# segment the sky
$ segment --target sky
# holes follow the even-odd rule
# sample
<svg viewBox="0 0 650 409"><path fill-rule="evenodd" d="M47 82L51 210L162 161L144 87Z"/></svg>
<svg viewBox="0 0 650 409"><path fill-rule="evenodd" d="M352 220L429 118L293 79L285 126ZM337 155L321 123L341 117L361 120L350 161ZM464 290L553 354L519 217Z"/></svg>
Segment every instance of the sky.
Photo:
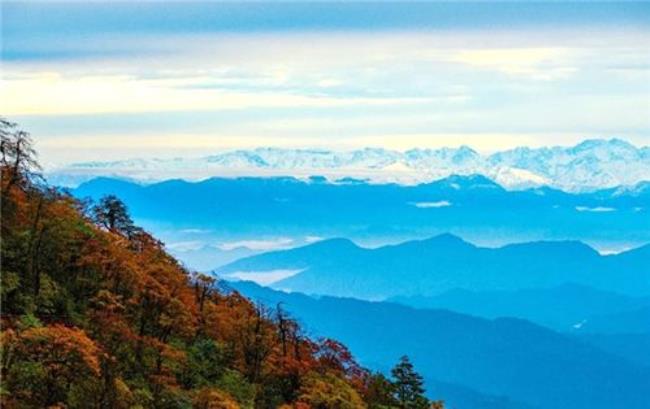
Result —
<svg viewBox="0 0 650 409"><path fill-rule="evenodd" d="M0 3L2 14L2 72L0 113L32 133L42 162L47 166L87 160L113 160L140 157L201 156L226 150L264 146L314 148L344 150L368 146L400 149L468 145L484 153L518 146L571 145L588 138L620 137L638 145L650 145L650 3L548 2L544 3L382 2L283 3L279 2L89 2L5 2Z"/></svg>

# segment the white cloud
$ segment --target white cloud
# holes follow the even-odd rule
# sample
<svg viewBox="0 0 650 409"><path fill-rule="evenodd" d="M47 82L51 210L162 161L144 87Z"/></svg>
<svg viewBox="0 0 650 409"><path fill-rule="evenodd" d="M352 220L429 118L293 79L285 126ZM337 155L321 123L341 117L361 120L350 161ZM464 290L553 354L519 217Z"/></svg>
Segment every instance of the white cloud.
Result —
<svg viewBox="0 0 650 409"><path fill-rule="evenodd" d="M327 108L338 107L416 104L426 102L428 98L410 97L375 97L353 96L340 97L305 95L284 91L275 92L262 89L253 91L239 91L227 89L199 88L179 87L184 84L201 84L201 79L165 79L155 80L141 79L125 76L84 76L77 78L68 78L58 74L43 73L26 78L4 80L0 83L6 103L3 109L5 115L68 115L72 114L137 113L175 111L215 111L254 108Z"/></svg>
<svg viewBox="0 0 650 409"><path fill-rule="evenodd" d="M573 328L577 330L581 329L587 322L587 320L583 320L573 325L572 328Z"/></svg>
<svg viewBox="0 0 650 409"><path fill-rule="evenodd" d="M220 243L214 246L217 248L226 251L230 251L239 248L245 248L258 251L268 251L289 248L294 242L294 240L290 238L276 238L278 239L266 240L246 240L227 242Z"/></svg>
<svg viewBox="0 0 650 409"><path fill-rule="evenodd" d="M456 53L449 60L476 67L495 70L508 75L525 77L535 80L547 80L564 79L579 70L571 64L575 51L560 47L556 48L503 48L497 49L463 50Z"/></svg>
<svg viewBox="0 0 650 409"><path fill-rule="evenodd" d="M189 229L184 229L180 230L180 233L189 234L204 234L209 233L212 231L208 229L191 228L187 228Z"/></svg>
<svg viewBox="0 0 650 409"><path fill-rule="evenodd" d="M207 150L270 146L346 148L376 146L399 149L467 145L486 151L529 145L570 144L585 138L616 135L640 144L647 144L650 136L648 85L650 76L647 32L628 28L593 34L576 30L498 31L473 31L314 32L182 35L110 36L88 39L71 38L66 51L106 51L105 55L77 60L63 59L8 61L3 64L2 113L31 126L40 152L46 161L68 162L98 155L113 158L202 154ZM110 114L124 115L130 120L109 122Z"/></svg>
<svg viewBox="0 0 650 409"><path fill-rule="evenodd" d="M440 201L430 202L410 202L409 204L418 208L440 208L452 206L452 203L448 201L444 200Z"/></svg>
<svg viewBox="0 0 650 409"><path fill-rule="evenodd" d="M200 241L181 241L183 242L167 243L165 247L171 251L180 252L186 252L198 250L202 248L206 244Z"/></svg>
<svg viewBox="0 0 650 409"><path fill-rule="evenodd" d="M598 250L599 254L603 256L616 255L622 253L631 249L630 247L623 247L625 248L607 249L602 249Z"/></svg>
<svg viewBox="0 0 650 409"><path fill-rule="evenodd" d="M271 270L269 271L256 272L250 271L244 271L229 273L226 277L227 279L232 280L252 281L261 285L269 285L280 280L293 276L304 270Z"/></svg>
<svg viewBox="0 0 650 409"><path fill-rule="evenodd" d="M598 212L596 213L603 212L612 212L617 210L616 208L599 206L595 207L581 206L576 206L575 209L579 212Z"/></svg>

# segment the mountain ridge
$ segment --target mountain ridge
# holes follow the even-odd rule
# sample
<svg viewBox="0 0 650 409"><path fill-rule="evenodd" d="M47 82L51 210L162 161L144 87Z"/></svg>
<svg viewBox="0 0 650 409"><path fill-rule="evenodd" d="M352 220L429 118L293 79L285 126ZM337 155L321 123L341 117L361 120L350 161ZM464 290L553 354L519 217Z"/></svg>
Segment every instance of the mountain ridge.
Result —
<svg viewBox="0 0 650 409"><path fill-rule="evenodd" d="M123 175L146 181L154 181L177 177L199 179L217 175L244 175L269 176L282 174L305 177L315 173L325 175L332 180L348 177L366 178L376 183L391 182L410 184L420 183L442 178L455 174L463 175L482 174L511 190L516 190L545 185L572 192L591 191L600 189L635 185L650 178L650 147L637 147L625 141L614 139L589 139L570 147L553 146L536 148L520 147L488 154L481 154L469 147L426 149L417 148L401 151L378 148L365 148L348 151L338 151L322 149L299 149L264 147L246 150L242 149L196 158L148 159L137 158L129 160L82 162L51 169L48 173L52 182L74 184L74 180L83 181L98 175L110 176Z"/></svg>
<svg viewBox="0 0 650 409"><path fill-rule="evenodd" d="M582 285L567 283L555 287L543 289L528 289L504 291L472 291L460 289L453 289L436 296L428 296L393 297L386 300L418 308L442 308L490 319L505 316L523 318L558 331L576 334L594 333L592 329L610 335L615 332L597 323L606 321L602 317L617 313L632 313L645 306L650 306L650 296L642 297L631 297L609 291L598 290ZM637 324L619 323L616 329L622 332L630 332Z"/></svg>
<svg viewBox="0 0 650 409"><path fill-rule="evenodd" d="M117 195L129 206L135 219L169 243L198 240L208 244L226 241L292 238L296 247L306 238L346 237L369 246L427 237L446 232L450 232L482 245L494 246L507 243L537 240L579 240L590 244L603 251L615 251L650 242L650 191L620 192L608 189L591 193L567 193L549 187L517 191L505 190L481 177L456 176L420 185L372 184L363 181L332 183L316 178L305 180L288 177L258 178L213 178L199 182L176 180L146 185L106 178L89 181L70 192L78 198L98 200L107 193ZM207 233L191 235L180 233L172 235L170 231L200 230Z"/></svg>
<svg viewBox="0 0 650 409"><path fill-rule="evenodd" d="M337 240L320 242L288 250L278 250L244 258L216 269L215 273L225 276L230 274L251 272L260 273L277 270L300 270L299 273L272 283L273 287L306 293L336 296L351 296L364 299L381 299L394 296L435 295L457 288L472 290L513 290L529 288L544 288L573 282L604 290L614 290L625 294L650 295L650 268L644 260L650 246L646 245L614 255L602 255L591 247L578 241L537 241L507 245L495 248L479 247L450 234L443 234L423 240L415 240L372 248L364 248Z"/></svg>
<svg viewBox="0 0 650 409"><path fill-rule="evenodd" d="M435 387L441 381L468 387L478 392L494 396L503 396L538 407L569 408L584 408L607 407L605 400L613 400L620 405L624 399L633 402L636 398L624 391L619 399L608 393L621 395L621 391L611 383L602 384L597 378L602 371L611 375L610 382L618 383L621 379L616 373L634 374L635 382L619 384L621 388L630 388L631 394L638 393L650 382L649 370L609 354L590 345L522 319L510 318L486 319L441 309L416 309L387 302L370 302L350 298L324 297L313 298L301 293L285 293L247 282L236 282L227 284L244 295L267 305L276 305L280 303L297 317L314 335L335 336L348 342L352 351L365 363L374 362L376 367L384 366L396 354L395 345L401 345L410 351L415 364L419 366L428 384ZM457 400L449 400L452 407L484 407L466 402L464 406ZM446 373L437 372L437 364L447 367ZM611 391L607 392L588 385L600 385ZM446 361L454 361L453 365L446 365ZM556 376L561 368L562 378ZM495 404L499 408L508 407Z"/></svg>

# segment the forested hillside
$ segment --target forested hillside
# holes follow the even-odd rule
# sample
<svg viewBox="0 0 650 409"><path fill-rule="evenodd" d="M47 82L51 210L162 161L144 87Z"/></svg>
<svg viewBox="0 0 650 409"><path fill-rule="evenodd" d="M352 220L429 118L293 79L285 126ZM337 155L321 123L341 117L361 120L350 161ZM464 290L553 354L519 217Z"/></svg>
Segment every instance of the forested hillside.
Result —
<svg viewBox="0 0 650 409"><path fill-rule="evenodd" d="M3 119L1 125L2 261L1 406L7 408L343 408L421 408L442 406L423 397L422 380L405 357L394 369L392 380L359 367L345 346L331 339L311 340L280 306L274 309L252 303L237 293L220 292L213 278L189 272L165 251L164 245L132 222L126 207L115 197L107 197L95 204L84 203L41 182L29 135Z"/></svg>

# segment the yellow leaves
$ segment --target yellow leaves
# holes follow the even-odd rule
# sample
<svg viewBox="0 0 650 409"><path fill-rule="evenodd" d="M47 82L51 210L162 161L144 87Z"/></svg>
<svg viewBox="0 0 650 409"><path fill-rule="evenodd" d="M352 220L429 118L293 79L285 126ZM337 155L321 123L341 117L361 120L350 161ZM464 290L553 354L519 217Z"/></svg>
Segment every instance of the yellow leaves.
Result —
<svg viewBox="0 0 650 409"><path fill-rule="evenodd" d="M122 297L111 292L106 290L100 290L95 297L91 300L95 308L99 310L105 314L118 314L122 313L126 309L122 303Z"/></svg>
<svg viewBox="0 0 650 409"><path fill-rule="evenodd" d="M340 409L365 409L366 405L357 392L344 380L332 373L320 374L312 371L305 379L303 386L300 388L298 401L311 407L339 408Z"/></svg>
<svg viewBox="0 0 650 409"><path fill-rule="evenodd" d="M113 382L114 389L118 398L117 401L120 402L128 402L132 401L133 397L133 393L125 382L120 378L115 378Z"/></svg>
<svg viewBox="0 0 650 409"><path fill-rule="evenodd" d="M192 403L194 409L239 409L240 407L235 400L232 399L227 393L215 388L205 388L198 391Z"/></svg>
<svg viewBox="0 0 650 409"><path fill-rule="evenodd" d="M6 368L11 360L12 359L13 351L15 348L17 339L17 335L15 331L11 329L4 329L0 333L0 360L2 368ZM4 328L4 322L3 325Z"/></svg>
<svg viewBox="0 0 650 409"><path fill-rule="evenodd" d="M167 344L160 344L160 354L165 360L180 363L186 361L186 355L185 351L173 347Z"/></svg>

